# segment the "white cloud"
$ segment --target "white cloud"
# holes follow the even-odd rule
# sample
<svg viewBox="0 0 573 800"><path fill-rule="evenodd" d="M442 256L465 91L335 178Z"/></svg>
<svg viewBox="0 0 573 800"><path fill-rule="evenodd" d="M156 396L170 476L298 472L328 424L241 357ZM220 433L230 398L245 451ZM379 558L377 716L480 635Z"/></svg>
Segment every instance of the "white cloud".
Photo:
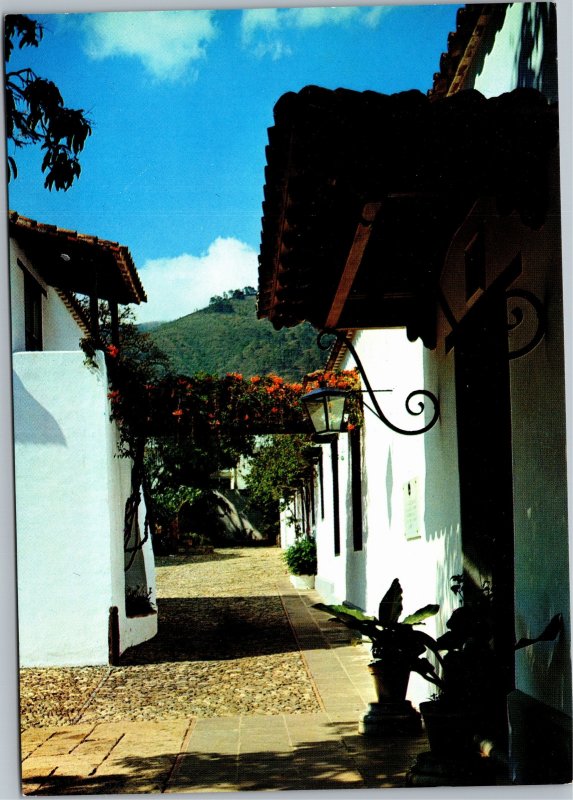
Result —
<svg viewBox="0 0 573 800"><path fill-rule="evenodd" d="M189 70L191 64L205 57L207 44L215 38L217 30L213 22L213 12L206 10L186 11L102 12L86 15L86 52L92 59L102 59L117 56L125 56L139 58L146 70L159 80L175 80L185 75L195 77Z"/></svg>
<svg viewBox="0 0 573 800"><path fill-rule="evenodd" d="M268 31L278 29L280 25L279 14L279 9L275 8L262 8L260 9L248 9L243 11L241 18L241 29L244 40L249 40L259 28Z"/></svg>
<svg viewBox="0 0 573 800"><path fill-rule="evenodd" d="M321 27L327 25L342 25L353 19L359 19L362 13L358 7L337 7L333 8L321 7L302 7L298 8L287 9L283 11L284 22L286 26L300 29Z"/></svg>
<svg viewBox="0 0 573 800"><path fill-rule="evenodd" d="M211 297L233 289L249 286L257 287L258 253L246 244L236 239L219 237L210 246L207 251L199 256L184 254L177 257L149 260L138 270L149 301L134 308L138 322L163 321L177 319L207 305Z"/></svg>
<svg viewBox="0 0 573 800"><path fill-rule="evenodd" d="M258 57L269 56L275 60L283 56L292 54L292 49L281 39L281 33L289 29L305 30L328 26L339 26L351 23L360 24L366 27L375 28L385 14L392 10L390 6L367 7L347 6L337 7L305 7L285 9L250 9L243 11L241 22L242 45Z"/></svg>

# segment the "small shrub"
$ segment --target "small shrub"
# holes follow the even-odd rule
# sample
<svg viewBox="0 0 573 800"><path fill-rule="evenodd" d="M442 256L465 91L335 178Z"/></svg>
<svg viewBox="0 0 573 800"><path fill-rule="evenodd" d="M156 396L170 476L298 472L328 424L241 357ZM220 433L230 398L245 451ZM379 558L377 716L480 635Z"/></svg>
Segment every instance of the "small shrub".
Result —
<svg viewBox="0 0 573 800"><path fill-rule="evenodd" d="M125 600L126 606L126 615L130 617L148 615L156 612L156 608L151 599L152 591L150 587L147 591L143 586L127 587Z"/></svg>
<svg viewBox="0 0 573 800"><path fill-rule="evenodd" d="M290 573L294 575L316 575L317 567L316 544L314 539L306 537L300 537L282 555Z"/></svg>

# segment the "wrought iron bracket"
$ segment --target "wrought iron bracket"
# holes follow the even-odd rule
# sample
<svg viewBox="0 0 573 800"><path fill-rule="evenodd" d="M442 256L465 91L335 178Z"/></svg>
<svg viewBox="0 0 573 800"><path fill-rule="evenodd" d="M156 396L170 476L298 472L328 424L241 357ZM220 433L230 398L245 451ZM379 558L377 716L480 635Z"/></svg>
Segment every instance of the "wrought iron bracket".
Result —
<svg viewBox="0 0 573 800"><path fill-rule="evenodd" d="M393 424L384 414L376 398L360 358L351 340L340 330L328 328L320 333L317 338L317 344L321 350L328 350L331 345L324 342L327 337L335 337L337 341L346 347L351 354L364 383L365 388L373 407L369 408L373 414L394 432L404 435L416 435L424 433L431 429L436 423L440 416L439 402L436 396L428 390L421 389L412 391L405 400L405 406L408 413L413 416L417 416L423 413L425 409L425 404L424 400L419 400L415 408L412 403L413 399L417 397L427 398L431 403L433 411L430 421L421 428L412 430L408 429L403 429Z"/></svg>
<svg viewBox="0 0 573 800"><path fill-rule="evenodd" d="M510 313L514 320L508 323L508 332L510 333L515 330L521 325L525 318L525 312L521 305L515 304L510 309L510 302L516 299L525 300L528 305L534 310L537 320L536 328L530 340L523 346L515 350L509 351L508 356L510 360L517 359L531 352L543 339L547 329L546 314L545 307L539 298L528 290L520 289L514 289L506 291L506 296L508 303L508 318Z"/></svg>

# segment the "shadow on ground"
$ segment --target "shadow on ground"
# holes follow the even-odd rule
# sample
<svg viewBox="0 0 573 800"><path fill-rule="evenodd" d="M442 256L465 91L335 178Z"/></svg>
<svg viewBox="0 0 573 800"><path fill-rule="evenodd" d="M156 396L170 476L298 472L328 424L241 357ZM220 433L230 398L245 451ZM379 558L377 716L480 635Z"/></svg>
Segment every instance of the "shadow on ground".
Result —
<svg viewBox="0 0 573 800"><path fill-rule="evenodd" d="M113 751L104 763L105 774L75 775L52 775L42 780L41 776L28 775L23 782L23 793L40 795L94 794L227 791L342 789L402 787L406 785L406 775L419 753L427 749L427 741L422 737L394 737L387 739L367 739L356 734L356 724L332 723L330 734L320 741L302 741L291 749L270 746L235 755L219 752L194 752L151 755L146 758L125 757L114 759Z"/></svg>
<svg viewBox="0 0 573 800"><path fill-rule="evenodd" d="M217 547L217 551L206 553L195 553L191 550L181 554L165 555L155 555L155 566L163 568L168 567L179 566L190 563L201 563L222 561L240 558L244 556L235 550L226 552L224 548Z"/></svg>
<svg viewBox="0 0 573 800"><path fill-rule="evenodd" d="M151 640L129 649L121 657L120 666L151 664L182 661L224 660L297 651L298 647L286 618L279 598L268 596L241 597L159 598L158 603L158 634Z"/></svg>

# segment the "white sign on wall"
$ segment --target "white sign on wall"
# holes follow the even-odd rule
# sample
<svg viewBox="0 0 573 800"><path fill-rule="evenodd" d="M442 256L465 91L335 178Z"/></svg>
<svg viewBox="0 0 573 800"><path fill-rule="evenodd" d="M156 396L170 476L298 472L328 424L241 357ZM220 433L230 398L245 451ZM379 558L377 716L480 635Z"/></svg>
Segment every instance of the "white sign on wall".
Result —
<svg viewBox="0 0 573 800"><path fill-rule="evenodd" d="M404 528L406 540L414 539L422 536L422 524L419 482L419 478L412 478L403 485Z"/></svg>

